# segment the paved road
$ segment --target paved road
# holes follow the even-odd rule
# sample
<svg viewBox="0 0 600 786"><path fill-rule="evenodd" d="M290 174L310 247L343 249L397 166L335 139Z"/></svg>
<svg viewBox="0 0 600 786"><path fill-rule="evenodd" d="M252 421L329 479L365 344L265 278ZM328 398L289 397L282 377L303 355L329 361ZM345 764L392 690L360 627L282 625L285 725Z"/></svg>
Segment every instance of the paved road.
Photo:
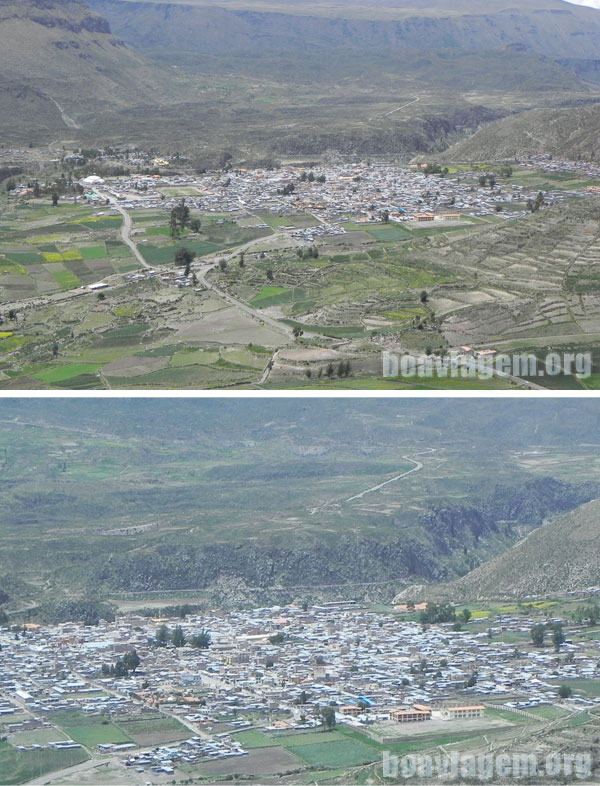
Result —
<svg viewBox="0 0 600 786"><path fill-rule="evenodd" d="M380 489L387 485L396 481L412 473L419 471L423 468L423 463L406 455L407 456L402 456L402 458L415 464L415 466L409 470L366 490L347 499L343 502L350 502L363 497L367 494ZM429 447L429 449L411 455L415 456L428 454L437 450Z"/></svg>
<svg viewBox="0 0 600 786"><path fill-rule="evenodd" d="M123 241L130 249L141 266L147 269L153 268L148 264L139 250L137 244L131 239L132 224L131 217L126 209L122 207L114 197L109 194L101 192L97 187L95 191L98 195L108 200L113 207L123 216L123 222L121 228L121 236Z"/></svg>
<svg viewBox="0 0 600 786"><path fill-rule="evenodd" d="M293 338L293 329L290 327L264 314L236 299L227 293L220 289L206 278L207 274L216 267L216 264L210 264L203 267L196 268L198 279L203 286L212 291L222 299L256 319L283 333L289 338Z"/></svg>
<svg viewBox="0 0 600 786"><path fill-rule="evenodd" d="M420 471L423 467L422 462L410 457L410 455L402 456L403 459L410 461L416 465L413 468L349 498L342 501L334 501L328 502L310 510L310 515L313 515L319 511L332 506L338 506L361 498L369 493L380 489L387 485L400 479L414 472ZM431 448L416 453L412 453L412 456L418 456L436 452L437 449Z"/></svg>
<svg viewBox="0 0 600 786"><path fill-rule="evenodd" d="M414 97L414 99L406 103L401 106L386 113L385 114L384 116L388 116L393 114L408 106L420 101L420 97Z"/></svg>

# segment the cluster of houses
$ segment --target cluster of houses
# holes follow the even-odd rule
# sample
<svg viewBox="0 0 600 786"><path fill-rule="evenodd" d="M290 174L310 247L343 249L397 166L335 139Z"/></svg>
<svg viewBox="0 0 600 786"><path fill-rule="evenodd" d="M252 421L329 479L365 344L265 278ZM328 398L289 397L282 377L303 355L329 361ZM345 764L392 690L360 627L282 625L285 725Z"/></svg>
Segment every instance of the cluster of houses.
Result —
<svg viewBox="0 0 600 786"><path fill-rule="evenodd" d="M407 734L440 720L459 728L461 723L485 723L486 707L492 704L514 709L545 703L556 703L574 712L599 704L600 699L559 698L558 686L567 679L600 676L598 662L600 643L594 640L574 644L569 638L558 653L526 644L535 619L519 614L496 615L487 631L454 630L450 624L424 626L403 616L374 613L359 605L333 604L303 608L287 606L168 619L129 615L91 627L73 622L54 626L30 626L16 637L13 631L0 630L0 732L10 735L30 727L49 725L60 709L115 717L146 717L161 711L177 718L192 731L188 739L128 757L128 767L173 768L178 763L246 755L234 734L250 727L272 733L313 728L321 724L323 707L334 706L338 723L366 728L375 721L390 723ZM165 624L171 631L180 626L185 640L206 628L213 641L208 649L158 644L157 632ZM141 665L125 676L112 676L106 668L132 649L137 652ZM515 644L515 634L522 636L522 653ZM105 752L123 751L109 744ZM71 739L59 744L76 745Z"/></svg>
<svg viewBox="0 0 600 786"><path fill-rule="evenodd" d="M416 227L434 222L468 221L472 217L496 214L498 205L504 218L515 218L526 214L523 204L537 195L535 191L499 180L493 187L478 185L477 172L460 171L443 177L427 174L421 169L403 168L384 162L315 167L307 177L307 170L291 165L273 171L261 169L208 173L202 176L170 175L133 175L109 180L104 187L125 209L156 208L168 210L176 205L178 198L168 196L175 189L183 190L188 207L204 211L256 219L261 227L265 210L282 217L300 213L314 215L321 222L318 226L303 228L283 225L293 236L311 241L319 237L345 233L344 223L351 221L364 224L383 221L412 224ZM546 204L560 203L565 199L562 191L550 191L544 194Z"/></svg>

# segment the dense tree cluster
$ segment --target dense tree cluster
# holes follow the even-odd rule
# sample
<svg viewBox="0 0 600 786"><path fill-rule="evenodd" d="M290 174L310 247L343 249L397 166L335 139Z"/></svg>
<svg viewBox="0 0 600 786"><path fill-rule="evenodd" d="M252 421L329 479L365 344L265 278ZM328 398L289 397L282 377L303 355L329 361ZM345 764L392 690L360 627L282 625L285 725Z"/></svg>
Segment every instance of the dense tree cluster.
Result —
<svg viewBox="0 0 600 786"><path fill-rule="evenodd" d="M173 237L179 234L189 225L191 220L189 207L185 204L185 199L181 199L179 203L172 209L170 213L169 228L171 236Z"/></svg>
<svg viewBox="0 0 600 786"><path fill-rule="evenodd" d="M106 677L111 676L111 677L120 678L127 677L131 671L133 674L139 666L141 661L136 651L132 650L121 657L112 665L102 664L101 671L102 675Z"/></svg>
<svg viewBox="0 0 600 786"><path fill-rule="evenodd" d="M297 254L298 258L303 259L315 259L319 258L319 252L317 246L310 246L312 247L300 248L298 249Z"/></svg>
<svg viewBox="0 0 600 786"><path fill-rule="evenodd" d="M276 194L284 196L288 196L294 193L295 191L295 185L292 183L288 183L290 184L286 184L283 188L277 190Z"/></svg>
<svg viewBox="0 0 600 786"><path fill-rule="evenodd" d="M166 647L169 643L178 648L188 645L197 649L208 649L212 643L212 639L209 631L203 629L196 634L186 637L182 627L178 625L172 631L165 625L161 625L158 630L155 637L154 644L158 646Z"/></svg>

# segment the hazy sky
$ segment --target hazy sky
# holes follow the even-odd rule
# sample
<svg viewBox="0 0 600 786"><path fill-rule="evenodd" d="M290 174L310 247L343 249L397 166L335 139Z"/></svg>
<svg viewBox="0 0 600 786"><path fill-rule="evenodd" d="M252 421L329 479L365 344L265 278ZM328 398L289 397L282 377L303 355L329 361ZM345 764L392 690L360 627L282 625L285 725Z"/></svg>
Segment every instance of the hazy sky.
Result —
<svg viewBox="0 0 600 786"><path fill-rule="evenodd" d="M568 0L566 1L576 4L583 5L591 7L600 9L600 0Z"/></svg>

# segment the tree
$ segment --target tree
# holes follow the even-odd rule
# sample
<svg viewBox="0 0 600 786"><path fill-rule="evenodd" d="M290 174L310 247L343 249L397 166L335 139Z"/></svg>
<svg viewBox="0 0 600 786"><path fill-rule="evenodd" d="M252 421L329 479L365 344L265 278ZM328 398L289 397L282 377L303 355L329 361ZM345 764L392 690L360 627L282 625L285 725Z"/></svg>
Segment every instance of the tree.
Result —
<svg viewBox="0 0 600 786"><path fill-rule="evenodd" d="M533 644L537 647L543 647L544 645L545 632L546 632L545 626L541 624L537 624L532 626L530 633Z"/></svg>
<svg viewBox="0 0 600 786"><path fill-rule="evenodd" d="M191 230L195 233L199 233L201 229L201 220L198 218L193 218L190 222L190 226Z"/></svg>
<svg viewBox="0 0 600 786"><path fill-rule="evenodd" d="M190 222L190 211L185 203L185 199L181 199L181 201L171 210L170 214L169 227L171 236L175 236L187 226Z"/></svg>
<svg viewBox="0 0 600 786"><path fill-rule="evenodd" d="M172 635L171 640L174 646L178 648L184 646L186 642L186 638L182 628L179 624L174 630Z"/></svg>
<svg viewBox="0 0 600 786"><path fill-rule="evenodd" d="M55 192L53 192L51 196L52 204L53 208L54 207L58 206L59 197L57 193Z"/></svg>
<svg viewBox="0 0 600 786"><path fill-rule="evenodd" d="M475 686L477 682L477 678L475 675L471 675L466 682L465 685L468 688Z"/></svg>
<svg viewBox="0 0 600 786"><path fill-rule="evenodd" d="M384 210L382 213L382 219L383 223L388 224L390 220L390 214L388 210Z"/></svg>
<svg viewBox="0 0 600 786"><path fill-rule="evenodd" d="M266 277L268 281L272 282L274 279L274 275L272 270L271 269L267 269L269 270L266 270Z"/></svg>
<svg viewBox="0 0 600 786"><path fill-rule="evenodd" d="M552 635L552 640L555 652L559 652L561 646L565 641L565 635L561 623L554 624Z"/></svg>
<svg viewBox="0 0 600 786"><path fill-rule="evenodd" d="M219 267L222 273L223 272L227 269L227 261L223 258L222 257L219 261Z"/></svg>
<svg viewBox="0 0 600 786"><path fill-rule="evenodd" d="M570 686L565 685L561 685L558 689L558 694L560 698L564 699L569 698L572 694L572 690Z"/></svg>
<svg viewBox="0 0 600 786"><path fill-rule="evenodd" d="M166 646L170 639L170 632L167 626L163 624L161 625L156 634L156 643L160 646Z"/></svg>
<svg viewBox="0 0 600 786"><path fill-rule="evenodd" d="M321 710L322 725L328 730L332 730L336 726L335 708L332 706L325 706Z"/></svg>
<svg viewBox="0 0 600 786"><path fill-rule="evenodd" d="M540 191L537 195L534 204L534 212L537 212L545 203L544 196L542 192Z"/></svg>
<svg viewBox="0 0 600 786"><path fill-rule="evenodd" d="M428 295L427 291L422 291L420 294L420 299L421 303L425 304L428 300Z"/></svg>
<svg viewBox="0 0 600 786"><path fill-rule="evenodd" d="M190 637L189 642L190 646L197 649L207 649L211 646L212 641L210 633L207 630L203 629L198 633Z"/></svg>
<svg viewBox="0 0 600 786"><path fill-rule="evenodd" d="M188 272L186 275L189 274L189 266L190 266L194 258L194 254L188 248L182 247L184 248L178 248L175 253L175 265L177 266L186 268Z"/></svg>
<svg viewBox="0 0 600 786"><path fill-rule="evenodd" d="M334 367L332 363L330 362L327 367L326 369L326 373L329 378L332 378L334 375Z"/></svg>
<svg viewBox="0 0 600 786"><path fill-rule="evenodd" d="M141 662L141 661L135 649L123 656L122 660L129 671L130 670L135 673Z"/></svg>

